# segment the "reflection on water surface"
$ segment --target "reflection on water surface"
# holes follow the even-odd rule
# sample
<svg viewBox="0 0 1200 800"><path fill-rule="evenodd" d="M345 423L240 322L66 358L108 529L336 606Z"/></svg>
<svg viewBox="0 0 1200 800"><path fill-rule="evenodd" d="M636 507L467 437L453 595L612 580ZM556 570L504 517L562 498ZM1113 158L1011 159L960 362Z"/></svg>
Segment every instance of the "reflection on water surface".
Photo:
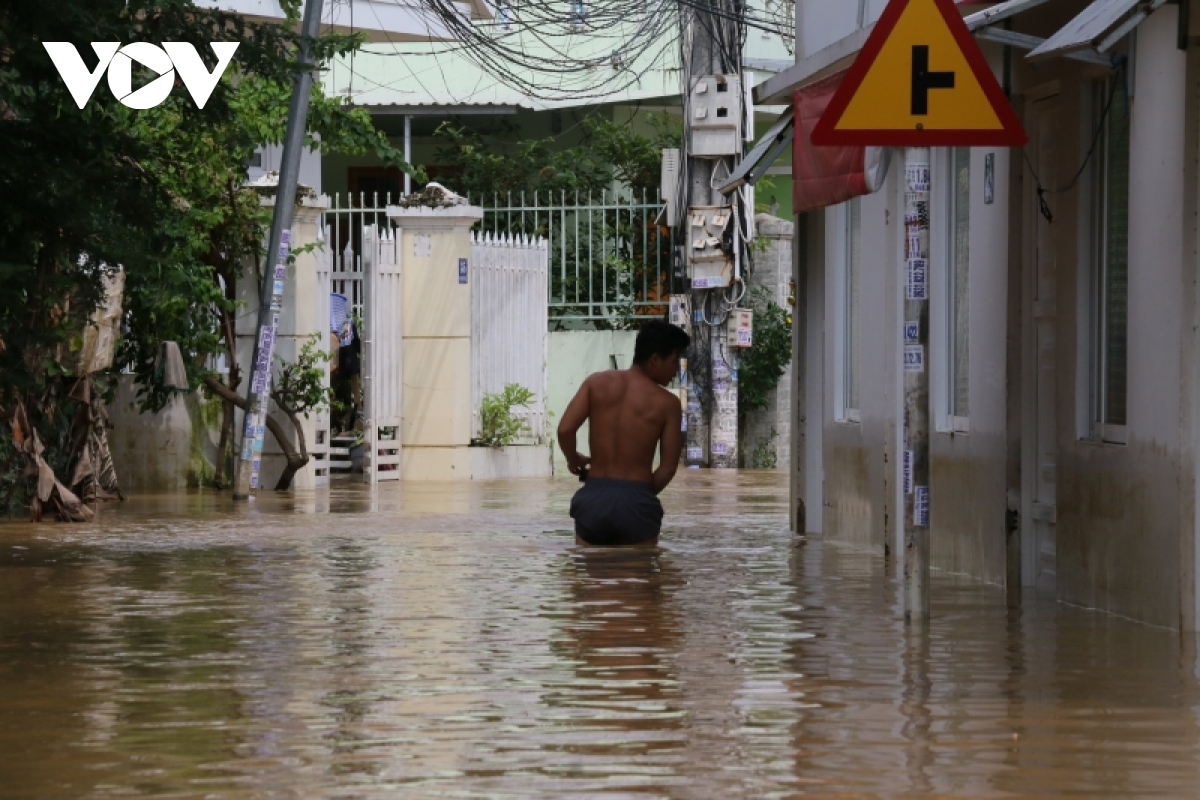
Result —
<svg viewBox="0 0 1200 800"><path fill-rule="evenodd" d="M668 518L660 550L577 549L566 529L572 481L388 486L375 492L351 483L316 498L262 498L251 510L208 495L137 499L90 526L0 525L0 797L523 797L581 796L694 798L844 796L1200 795L1200 704L1194 656L1172 633L1030 597L1022 613L1006 610L1002 590L940 576L933 583L934 619L930 636L908 635L899 620L897 587L880 559L811 541L801 546L786 530L786 479L775 473L687 474L665 496Z"/></svg>

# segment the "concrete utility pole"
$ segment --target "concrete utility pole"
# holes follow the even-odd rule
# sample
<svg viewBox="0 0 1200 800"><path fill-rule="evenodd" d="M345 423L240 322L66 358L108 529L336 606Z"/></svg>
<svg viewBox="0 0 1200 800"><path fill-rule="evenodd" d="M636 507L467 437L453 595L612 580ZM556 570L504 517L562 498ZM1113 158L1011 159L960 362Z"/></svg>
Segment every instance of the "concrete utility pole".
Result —
<svg viewBox="0 0 1200 800"><path fill-rule="evenodd" d="M905 276L903 368L904 379L903 486L905 497L904 531L905 535L904 573L905 585L905 618L912 625L922 626L929 621L929 531L930 509L929 484L929 375L926 362L929 340L929 312L928 289L930 222L930 149L926 147L907 147L905 162Z"/></svg>
<svg viewBox="0 0 1200 800"><path fill-rule="evenodd" d="M252 361L251 381L247 398L248 410L244 418L240 458L235 462L234 499L249 498L258 487L267 413L269 409L271 373L275 337L282 305L282 294L290 244L290 227L292 219L314 70L317 65L309 65L310 41L318 36L322 10L322 0L306 0L301 32L299 61L307 66L295 78L284 142L280 174L276 195L260 298L258 321Z"/></svg>
<svg viewBox="0 0 1200 800"><path fill-rule="evenodd" d="M726 347L726 328L711 294L738 291L735 284L726 289L704 289L693 292L693 334L708 338L710 364L690 364L689 402L685 460L689 466L737 467L737 349ZM691 136L691 114L692 93L700 77L730 72L733 67L722 58L720 41L736 48L741 40L736 7L719 0L704 8L694 7L689 35L690 57L684 79L685 136ZM731 171L738 154L722 157L692 156L689 141L687 207L724 205L727 201L713 186L713 176L722 160ZM710 416L693 400L696 374L706 366L710 369ZM679 216L685 232L685 247L690 248L691 226L685 212ZM739 73L735 88L740 92L743 84ZM698 314L707 306L707 314Z"/></svg>

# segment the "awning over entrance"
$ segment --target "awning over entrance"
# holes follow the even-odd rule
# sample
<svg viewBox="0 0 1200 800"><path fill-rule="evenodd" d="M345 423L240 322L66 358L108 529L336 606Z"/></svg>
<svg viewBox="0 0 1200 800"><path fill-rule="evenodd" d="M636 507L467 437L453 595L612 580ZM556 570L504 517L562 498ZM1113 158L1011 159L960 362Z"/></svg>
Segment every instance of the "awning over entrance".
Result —
<svg viewBox="0 0 1200 800"><path fill-rule="evenodd" d="M1167 1L1165 0L1096 0L1070 22L1029 54L1028 58L1034 60L1072 53L1087 48L1093 48L1100 53L1105 53L1157 9Z"/></svg>
<svg viewBox="0 0 1200 800"><path fill-rule="evenodd" d="M993 25L1026 10L1045 4L1051 0L1007 0L990 8L965 17L964 22L969 30L974 31L978 29Z"/></svg>
<svg viewBox="0 0 1200 800"><path fill-rule="evenodd" d="M771 126L746 155L726 181L718 188L721 193L727 195L746 183L753 186L768 169L793 139L794 129L793 109L788 108Z"/></svg>
<svg viewBox="0 0 1200 800"><path fill-rule="evenodd" d="M1096 0L1059 31L1047 39L993 26L1020 13L1055 0L1008 0L997 5L964 18L965 25L982 41L989 41L1024 50L1029 50L1028 59L1039 60L1058 56L1109 67L1113 66L1112 58L1104 54L1167 0Z"/></svg>

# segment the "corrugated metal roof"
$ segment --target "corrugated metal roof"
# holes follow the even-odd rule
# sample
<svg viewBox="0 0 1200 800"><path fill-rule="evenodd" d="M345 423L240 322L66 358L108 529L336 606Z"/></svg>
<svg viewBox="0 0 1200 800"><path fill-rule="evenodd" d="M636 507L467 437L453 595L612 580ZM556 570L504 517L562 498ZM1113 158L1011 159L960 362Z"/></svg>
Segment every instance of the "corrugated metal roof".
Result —
<svg viewBox="0 0 1200 800"><path fill-rule="evenodd" d="M1035 60L1062 55L1090 47L1104 53L1165 2L1165 0L1095 0L1066 25L1029 54L1028 59Z"/></svg>
<svg viewBox="0 0 1200 800"><path fill-rule="evenodd" d="M437 103L431 102L355 104L356 107L365 108L373 114L422 116L438 114L513 114L520 110L532 110L532 106L518 103L513 104L490 102Z"/></svg>
<svg viewBox="0 0 1200 800"><path fill-rule="evenodd" d="M969 30L974 31L997 23L1029 9L1042 5L1050 0L1007 0L987 9L965 17L964 22Z"/></svg>

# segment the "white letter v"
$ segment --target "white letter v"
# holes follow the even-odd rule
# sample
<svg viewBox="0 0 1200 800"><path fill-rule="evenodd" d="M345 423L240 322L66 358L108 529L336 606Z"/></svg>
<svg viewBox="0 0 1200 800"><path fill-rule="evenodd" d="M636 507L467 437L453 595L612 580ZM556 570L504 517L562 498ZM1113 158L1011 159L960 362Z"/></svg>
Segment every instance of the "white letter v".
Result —
<svg viewBox="0 0 1200 800"><path fill-rule="evenodd" d="M91 45L99 60L95 71L89 72L75 46L68 42L44 42L42 43L79 108L83 109L109 64L121 46L120 42L92 42Z"/></svg>
<svg viewBox="0 0 1200 800"><path fill-rule="evenodd" d="M203 109L238 47L238 42L214 42L210 43L218 62L210 74L192 44L184 42L163 42L162 46L170 57L179 75L198 107Z"/></svg>

